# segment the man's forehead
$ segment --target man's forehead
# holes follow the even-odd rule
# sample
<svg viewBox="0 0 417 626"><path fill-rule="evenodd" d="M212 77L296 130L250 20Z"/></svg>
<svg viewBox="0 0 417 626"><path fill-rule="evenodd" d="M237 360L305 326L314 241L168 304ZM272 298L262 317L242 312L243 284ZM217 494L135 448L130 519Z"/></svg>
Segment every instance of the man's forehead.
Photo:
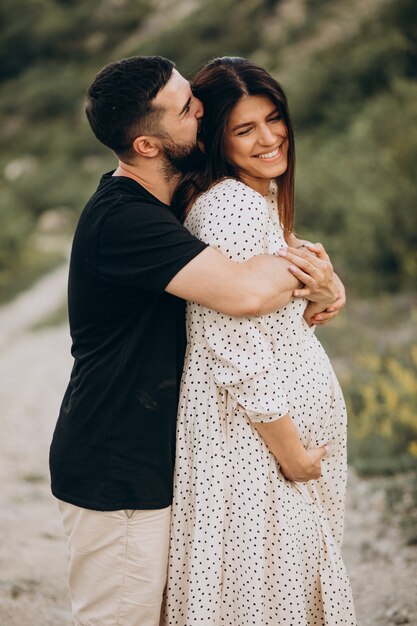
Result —
<svg viewBox="0 0 417 626"><path fill-rule="evenodd" d="M170 78L164 87L159 91L154 100L154 104L166 110L178 110L178 114L191 94L191 87L189 81L187 80L174 68Z"/></svg>

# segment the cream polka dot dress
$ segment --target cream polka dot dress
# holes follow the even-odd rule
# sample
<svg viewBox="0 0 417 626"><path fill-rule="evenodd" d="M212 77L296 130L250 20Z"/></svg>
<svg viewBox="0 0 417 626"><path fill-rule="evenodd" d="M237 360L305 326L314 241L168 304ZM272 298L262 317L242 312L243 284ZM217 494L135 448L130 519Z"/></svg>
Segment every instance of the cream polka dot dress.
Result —
<svg viewBox="0 0 417 626"><path fill-rule="evenodd" d="M231 318L190 302L187 309L188 345L182 382L178 422L175 482L167 590L162 623L168 626L352 626L356 624L350 585L339 551L342 538L346 476L346 414L342 394L329 361L314 332L303 319L306 300L295 299L276 313L252 318ZM220 249L234 261L244 261L255 255L274 252L286 245L279 222L273 191L265 198L235 179L224 179L198 198L185 222L194 235ZM289 411L307 448L332 442L332 454L322 462L323 478L306 483L291 483L284 478L277 462L253 427L253 423L274 421Z"/></svg>

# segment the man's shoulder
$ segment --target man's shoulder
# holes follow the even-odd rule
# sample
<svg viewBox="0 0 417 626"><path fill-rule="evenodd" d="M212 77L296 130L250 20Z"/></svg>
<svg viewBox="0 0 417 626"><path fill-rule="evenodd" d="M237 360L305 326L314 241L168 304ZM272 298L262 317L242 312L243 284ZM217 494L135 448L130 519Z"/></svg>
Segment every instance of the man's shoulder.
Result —
<svg viewBox="0 0 417 626"><path fill-rule="evenodd" d="M121 176L113 176L110 171L102 177L97 189L88 202L86 206L90 206L99 203L112 205L115 203L126 205L134 204L145 207L150 206L162 207L169 209L168 205L165 205L143 187L135 181L129 178Z"/></svg>
<svg viewBox="0 0 417 626"><path fill-rule="evenodd" d="M80 216L79 227L92 226L102 226L107 222L111 224L127 222L132 225L151 220L156 221L163 217L164 221L171 219L176 221L176 217L169 206L164 204L133 180L125 177L115 176L110 172L102 177L97 189L87 202Z"/></svg>

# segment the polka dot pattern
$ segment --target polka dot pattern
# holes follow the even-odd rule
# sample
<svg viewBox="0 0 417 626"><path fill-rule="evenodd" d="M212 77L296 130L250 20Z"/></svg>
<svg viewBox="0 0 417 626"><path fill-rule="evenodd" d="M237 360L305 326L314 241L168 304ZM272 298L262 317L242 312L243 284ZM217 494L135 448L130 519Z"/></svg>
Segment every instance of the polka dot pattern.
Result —
<svg viewBox="0 0 417 626"><path fill-rule="evenodd" d="M275 313L256 318L231 318L190 302L187 308L188 345L182 382L178 421L175 481L168 579L162 622L165 626L352 626L356 624L350 585L340 554L343 526L346 473L346 413L342 393L328 359L313 331L302 319L306 301L297 299ZM185 224L194 235L220 249L232 259L242 262L257 254L274 253L285 244L276 209L276 190L272 188L265 198L235 179L225 179L198 198ZM276 461L253 426L253 422L264 422L278 419L288 411L294 420L306 447L332 442L332 454L323 461L323 478L307 483L291 483L284 478Z"/></svg>

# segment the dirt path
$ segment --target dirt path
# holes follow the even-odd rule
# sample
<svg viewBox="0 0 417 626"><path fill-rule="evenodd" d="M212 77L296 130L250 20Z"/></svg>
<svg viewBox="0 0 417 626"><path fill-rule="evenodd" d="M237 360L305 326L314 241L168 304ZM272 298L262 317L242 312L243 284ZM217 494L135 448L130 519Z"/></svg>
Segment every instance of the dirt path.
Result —
<svg viewBox="0 0 417 626"><path fill-rule="evenodd" d="M65 295L65 268L53 273L16 301L0 310L0 538L0 626L69 626L71 622L66 586L66 547L57 510L49 491L48 449L58 409L71 367L67 327L51 327L36 331L30 330L34 321L39 321L60 306ZM405 547L396 526L384 517L384 492L375 488L375 482L360 480L351 475L344 555L353 584L359 626L387 626L395 624L417 625L417 548Z"/></svg>

